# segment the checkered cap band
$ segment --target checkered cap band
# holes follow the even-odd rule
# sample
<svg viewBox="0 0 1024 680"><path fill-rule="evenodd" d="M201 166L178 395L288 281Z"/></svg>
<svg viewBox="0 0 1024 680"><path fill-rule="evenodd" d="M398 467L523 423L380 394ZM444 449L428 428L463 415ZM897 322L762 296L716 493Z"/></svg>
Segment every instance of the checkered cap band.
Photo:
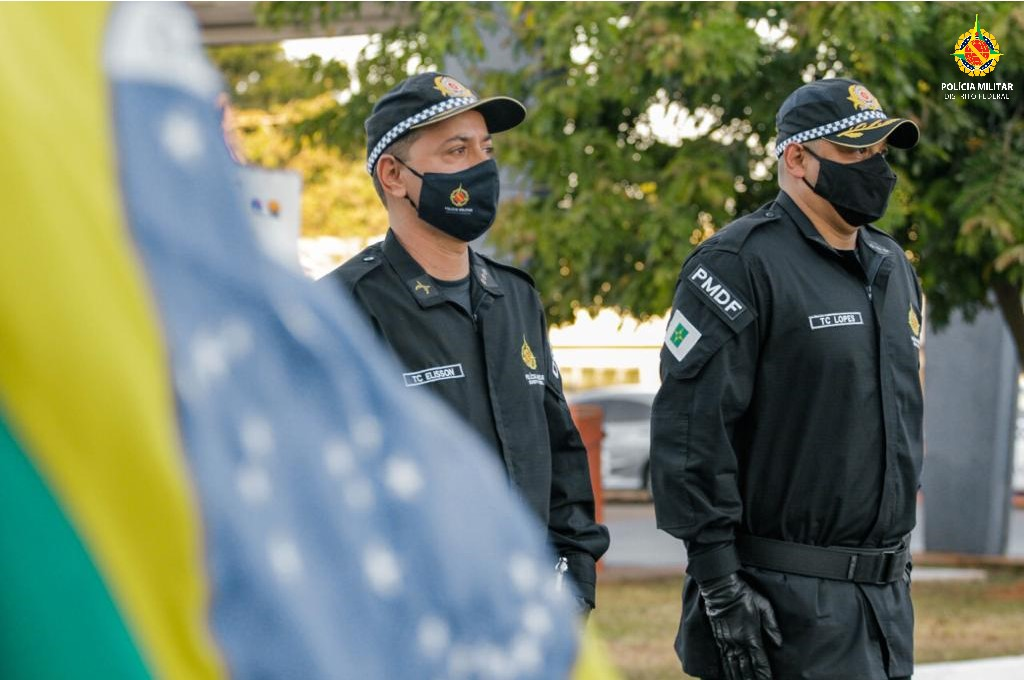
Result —
<svg viewBox="0 0 1024 680"><path fill-rule="evenodd" d="M479 100L475 97L460 97L458 98L450 98L431 106L399 123L389 130L374 147L368 157L366 167L368 173L372 175L376 162L384 151L399 137L411 128L435 116L450 110L474 103Z"/></svg>
<svg viewBox="0 0 1024 680"><path fill-rule="evenodd" d="M780 158L786 147L794 143L801 143L840 132L851 126L871 120L887 118L886 114L880 110L873 110L860 112L837 121L795 134L775 146L775 155Z"/></svg>

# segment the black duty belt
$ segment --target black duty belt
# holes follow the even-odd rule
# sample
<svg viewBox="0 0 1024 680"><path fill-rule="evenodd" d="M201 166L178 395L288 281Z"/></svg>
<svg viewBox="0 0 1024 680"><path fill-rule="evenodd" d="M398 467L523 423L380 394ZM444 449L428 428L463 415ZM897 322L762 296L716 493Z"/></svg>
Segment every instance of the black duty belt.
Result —
<svg viewBox="0 0 1024 680"><path fill-rule="evenodd" d="M906 540L893 547L876 549L832 547L823 547L740 534L736 537L735 546L742 564L770 570L828 579L877 584L889 583L900 579L911 556Z"/></svg>

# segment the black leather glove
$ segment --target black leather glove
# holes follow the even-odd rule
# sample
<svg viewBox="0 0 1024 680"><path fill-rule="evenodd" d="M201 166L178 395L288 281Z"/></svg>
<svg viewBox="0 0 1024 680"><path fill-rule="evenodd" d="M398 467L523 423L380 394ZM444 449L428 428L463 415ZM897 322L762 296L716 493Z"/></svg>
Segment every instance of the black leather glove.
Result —
<svg viewBox="0 0 1024 680"><path fill-rule="evenodd" d="M700 585L700 590L719 651L727 680L772 680L771 670L764 647L762 631L779 647L782 642L781 633L777 624L772 607L768 600L743 581L738 574L734 573Z"/></svg>

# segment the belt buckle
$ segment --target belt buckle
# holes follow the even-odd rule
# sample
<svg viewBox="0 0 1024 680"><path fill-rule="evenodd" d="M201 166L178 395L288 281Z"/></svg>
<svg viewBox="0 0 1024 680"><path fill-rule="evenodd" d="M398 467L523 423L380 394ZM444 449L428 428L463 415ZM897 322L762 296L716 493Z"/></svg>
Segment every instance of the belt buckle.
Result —
<svg viewBox="0 0 1024 680"><path fill-rule="evenodd" d="M901 545L894 548L870 555L853 553L848 564L847 580L856 581L878 585L883 585L889 583L898 577L896 566L898 563L897 556L902 554L904 549ZM862 562L862 558L874 558L867 561L870 566L870 573L864 574L862 578L857 578L857 566ZM868 566L861 564L862 568Z"/></svg>
<svg viewBox="0 0 1024 680"><path fill-rule="evenodd" d="M905 548L902 544L892 549L881 553L883 559L880 562L880 568L878 571L877 584L886 584L897 580L904 565L901 560L896 559L905 553Z"/></svg>
<svg viewBox="0 0 1024 680"><path fill-rule="evenodd" d="M879 580L875 583L882 584L889 583L892 579L895 560L896 555L900 552L897 548L882 553L881 569L879 571Z"/></svg>

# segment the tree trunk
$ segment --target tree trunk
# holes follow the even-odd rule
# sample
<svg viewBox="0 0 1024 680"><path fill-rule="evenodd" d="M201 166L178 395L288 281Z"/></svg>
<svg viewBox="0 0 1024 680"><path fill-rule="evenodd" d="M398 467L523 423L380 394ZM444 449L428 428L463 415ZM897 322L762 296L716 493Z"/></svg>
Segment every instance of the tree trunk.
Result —
<svg viewBox="0 0 1024 680"><path fill-rule="evenodd" d="M1009 328L1015 343L1017 351L1019 366L1024 370L1024 300L1021 287L1005 281L996 281L993 286L997 301L1003 316Z"/></svg>

